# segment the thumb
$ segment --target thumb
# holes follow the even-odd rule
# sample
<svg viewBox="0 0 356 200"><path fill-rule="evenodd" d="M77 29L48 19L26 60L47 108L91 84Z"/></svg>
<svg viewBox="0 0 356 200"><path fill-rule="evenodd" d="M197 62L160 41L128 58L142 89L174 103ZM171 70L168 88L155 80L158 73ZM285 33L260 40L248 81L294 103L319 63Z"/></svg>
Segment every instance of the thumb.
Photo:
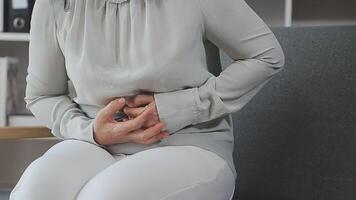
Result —
<svg viewBox="0 0 356 200"><path fill-rule="evenodd" d="M102 117L105 119L112 119L112 118L118 110L121 110L125 105L125 99L123 98L119 98L110 102L107 106L103 108L102 113Z"/></svg>

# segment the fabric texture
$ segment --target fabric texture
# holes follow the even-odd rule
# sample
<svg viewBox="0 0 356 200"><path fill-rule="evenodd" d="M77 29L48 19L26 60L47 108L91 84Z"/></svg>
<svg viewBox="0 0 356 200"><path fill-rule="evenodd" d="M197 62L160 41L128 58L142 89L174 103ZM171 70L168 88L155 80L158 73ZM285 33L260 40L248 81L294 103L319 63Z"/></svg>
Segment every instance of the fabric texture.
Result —
<svg viewBox="0 0 356 200"><path fill-rule="evenodd" d="M283 69L284 63L283 51L274 34L259 16L242 0L120 0L68 0L69 5L63 0L37 0L33 10L30 33L29 61L25 102L27 108L50 128L55 136L64 139L79 139L98 145L93 138L93 123L97 112L113 99L125 96L130 96L144 92L153 92L160 121L164 121L171 136L151 145L128 143L105 146L110 152L132 154L158 146L181 145L194 145L216 153L227 161L236 178L236 172L232 155L234 143L231 114L242 109L259 90L277 73ZM235 61L217 75L208 69L220 67L208 65L205 45L211 43L225 52ZM74 98L69 97L68 81L72 82L76 94Z"/></svg>
<svg viewBox="0 0 356 200"><path fill-rule="evenodd" d="M199 199L210 200L232 200L235 188L235 179L226 161L214 153L194 146L168 146L150 149L131 155L120 154L114 155L95 145L88 142L77 140L64 140L53 146L43 155L32 162L25 170L19 181L10 194L10 200L96 200L100 199L109 200L127 199L132 200L195 200Z"/></svg>
<svg viewBox="0 0 356 200"><path fill-rule="evenodd" d="M275 77L265 88L252 99L245 109L233 115L234 129L238 134L234 152L235 163L238 170L238 178L236 194L240 199L263 199L284 200L288 199L303 200L356 200L356 103L356 26L341 26L302 27L272 28L275 34L285 51L287 68ZM222 60L229 63L228 56L223 55Z"/></svg>

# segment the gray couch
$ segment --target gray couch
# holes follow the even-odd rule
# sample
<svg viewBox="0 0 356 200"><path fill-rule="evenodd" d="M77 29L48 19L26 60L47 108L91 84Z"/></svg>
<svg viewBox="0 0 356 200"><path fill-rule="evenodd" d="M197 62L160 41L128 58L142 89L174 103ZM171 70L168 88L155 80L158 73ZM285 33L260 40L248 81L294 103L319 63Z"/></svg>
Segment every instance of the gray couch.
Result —
<svg viewBox="0 0 356 200"><path fill-rule="evenodd" d="M234 199L245 200L356 200L356 26L336 26L334 27L307 27L277 28L273 29L284 50L286 58L285 69L278 74L241 110L233 114L235 135L235 148L234 157L238 175ZM223 66L232 61L224 52L220 51Z"/></svg>

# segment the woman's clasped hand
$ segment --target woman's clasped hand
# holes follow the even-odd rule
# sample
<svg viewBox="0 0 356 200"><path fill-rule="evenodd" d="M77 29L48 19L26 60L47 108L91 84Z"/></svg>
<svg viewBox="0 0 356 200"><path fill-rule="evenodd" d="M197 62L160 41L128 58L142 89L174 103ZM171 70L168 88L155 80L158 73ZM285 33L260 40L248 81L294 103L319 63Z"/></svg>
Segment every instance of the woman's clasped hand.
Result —
<svg viewBox="0 0 356 200"><path fill-rule="evenodd" d="M103 108L99 110L94 120L93 128L94 140L101 145L109 145L121 143L127 143L132 142L142 144L151 144L157 142L162 139L169 136L169 132L165 130L166 124L160 121L154 99L153 94L138 94L129 99L122 98L117 98L111 101ZM117 111L123 111L129 118L122 121L116 121L113 117Z"/></svg>

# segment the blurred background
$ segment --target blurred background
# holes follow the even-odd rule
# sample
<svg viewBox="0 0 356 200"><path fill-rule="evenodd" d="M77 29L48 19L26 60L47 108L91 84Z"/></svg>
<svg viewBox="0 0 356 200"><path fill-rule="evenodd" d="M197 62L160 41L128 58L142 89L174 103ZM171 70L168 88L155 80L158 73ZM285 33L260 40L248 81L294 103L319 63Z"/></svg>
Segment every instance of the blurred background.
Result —
<svg viewBox="0 0 356 200"><path fill-rule="evenodd" d="M35 0L0 0L0 190L7 191L13 187L28 164L38 157L59 140L51 136L49 130L42 126L41 122L37 121L30 111L26 109L24 100L28 60L29 34L29 25L31 18L31 12ZM356 25L356 0L351 0L245 0L270 27L302 27ZM3 193L2 195L5 200L7 193ZM225 66L229 63L222 62Z"/></svg>

